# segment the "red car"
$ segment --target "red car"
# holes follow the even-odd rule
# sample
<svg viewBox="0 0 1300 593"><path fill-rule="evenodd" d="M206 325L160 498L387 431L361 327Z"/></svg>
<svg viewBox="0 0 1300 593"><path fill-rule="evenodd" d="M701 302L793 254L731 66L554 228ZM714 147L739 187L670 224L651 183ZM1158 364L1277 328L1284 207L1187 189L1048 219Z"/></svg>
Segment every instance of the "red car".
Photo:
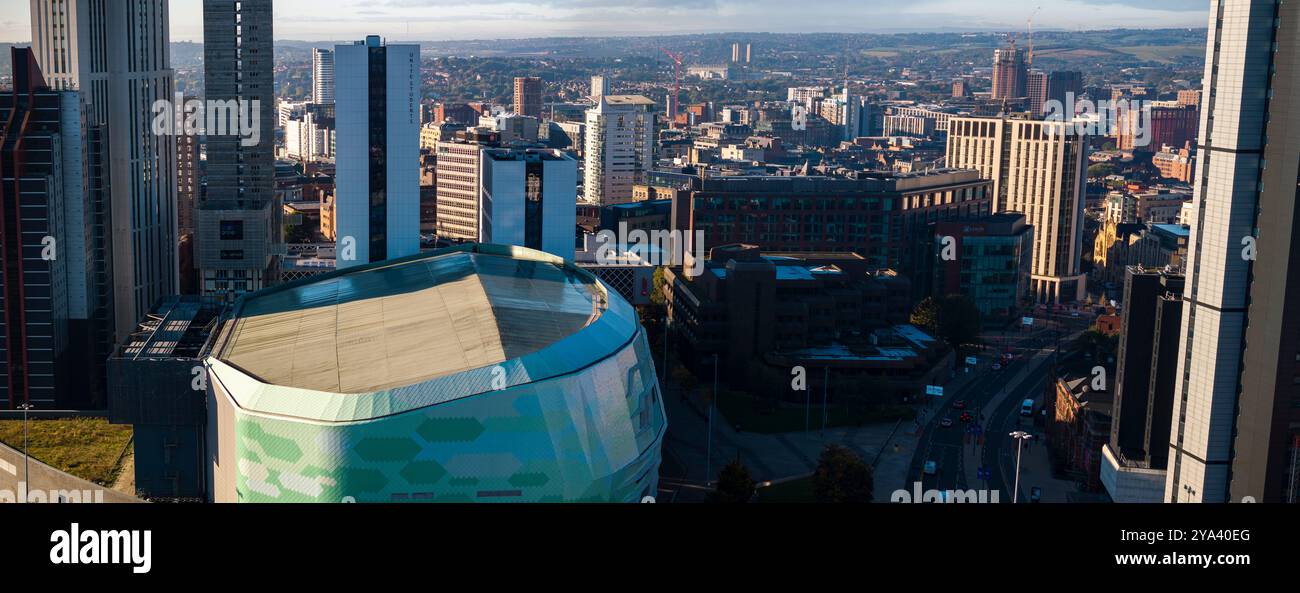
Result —
<svg viewBox="0 0 1300 593"><path fill-rule="evenodd" d="M966 408L966 403L962 400L958 400L953 403L953 408L958 410L962 410Z"/></svg>
<svg viewBox="0 0 1300 593"><path fill-rule="evenodd" d="M972 421L973 417L969 412L963 412L959 418L961 422L968 422Z"/></svg>

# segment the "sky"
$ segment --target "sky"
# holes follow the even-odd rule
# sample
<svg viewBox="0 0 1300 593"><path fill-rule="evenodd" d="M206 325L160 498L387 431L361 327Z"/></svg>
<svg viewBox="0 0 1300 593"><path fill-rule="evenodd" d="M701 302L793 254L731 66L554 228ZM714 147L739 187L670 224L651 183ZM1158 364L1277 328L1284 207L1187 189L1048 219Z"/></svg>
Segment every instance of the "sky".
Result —
<svg viewBox="0 0 1300 593"><path fill-rule="evenodd" d="M561 36L605 36L683 34L715 32L887 32L953 30L1021 30L1034 12L1034 28L1066 30L1126 28L1206 27L1210 0L893 0L817 0L811 3L779 0L275 0L275 39L314 41L359 39L373 33L394 40L492 39ZM201 0L171 0L171 34L173 41L202 41ZM29 0L0 0L0 42L18 42L30 40Z"/></svg>

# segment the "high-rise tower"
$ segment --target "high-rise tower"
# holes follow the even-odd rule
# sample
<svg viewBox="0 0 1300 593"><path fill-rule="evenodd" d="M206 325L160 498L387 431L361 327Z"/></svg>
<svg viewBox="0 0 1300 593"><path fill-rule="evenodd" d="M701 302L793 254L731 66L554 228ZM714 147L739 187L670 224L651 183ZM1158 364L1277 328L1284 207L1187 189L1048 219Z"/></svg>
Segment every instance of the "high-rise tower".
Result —
<svg viewBox="0 0 1300 593"><path fill-rule="evenodd" d="M1300 161L1300 122L1296 115L1300 61L1300 5L1274 0L1216 0L1210 9L1196 180L1179 355L1165 499L1170 502L1222 502L1250 497L1258 501L1295 501L1300 385L1300 242L1297 204Z"/></svg>
<svg viewBox="0 0 1300 593"><path fill-rule="evenodd" d="M276 118L273 72L272 0L204 0L204 57L207 122L226 129L205 129L207 158L207 187L197 202L194 214L196 256L201 294L208 296L228 296L258 290L273 283L276 271L274 249L280 241L280 207L274 195L274 133Z"/></svg>

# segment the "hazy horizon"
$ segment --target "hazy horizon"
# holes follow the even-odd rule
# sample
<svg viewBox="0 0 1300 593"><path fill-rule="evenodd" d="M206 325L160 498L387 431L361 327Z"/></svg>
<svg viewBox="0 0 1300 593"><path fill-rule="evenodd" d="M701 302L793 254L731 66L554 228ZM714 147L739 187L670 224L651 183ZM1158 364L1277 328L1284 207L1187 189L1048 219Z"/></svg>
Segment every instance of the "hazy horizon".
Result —
<svg viewBox="0 0 1300 593"><path fill-rule="evenodd" d="M515 0L482 0L468 5L445 0L278 0L275 4L275 40L317 42L359 39L374 33L395 41L456 41L561 37L610 37L732 33L828 33L999 32L1026 29L1028 16L1034 14L1034 29L1064 31L1108 29L1204 28L1208 19L1209 0L1008 0L996 8L960 0L913 0L905 4L882 0L827 0L812 6L776 0L664 0L653 7L640 6L633 0L541 0L526 3ZM172 0L170 17L172 42L202 42L202 0ZM29 0L0 0L4 16L0 20L0 42L19 43L31 41ZM857 19L872 26L855 27L844 23Z"/></svg>

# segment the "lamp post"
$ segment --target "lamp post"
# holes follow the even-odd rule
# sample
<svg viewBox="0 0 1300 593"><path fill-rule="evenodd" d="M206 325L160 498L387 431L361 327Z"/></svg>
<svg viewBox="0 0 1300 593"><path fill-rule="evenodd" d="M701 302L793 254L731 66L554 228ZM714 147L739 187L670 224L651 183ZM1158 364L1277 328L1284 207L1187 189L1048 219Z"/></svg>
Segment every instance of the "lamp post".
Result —
<svg viewBox="0 0 1300 593"><path fill-rule="evenodd" d="M1024 431L1015 431L1010 433L1010 437L1017 439L1017 447L1016 466L1013 495L1013 504L1018 502L1018 498L1020 473L1020 463L1021 451L1024 441L1033 438L1033 435Z"/></svg>
<svg viewBox="0 0 1300 593"><path fill-rule="evenodd" d="M34 407L31 403L25 403L18 406L23 412L24 442L23 446L24 464L24 480L26 487L22 494L23 502L27 503L27 493L31 488L31 483L29 469L28 440L28 411Z"/></svg>

